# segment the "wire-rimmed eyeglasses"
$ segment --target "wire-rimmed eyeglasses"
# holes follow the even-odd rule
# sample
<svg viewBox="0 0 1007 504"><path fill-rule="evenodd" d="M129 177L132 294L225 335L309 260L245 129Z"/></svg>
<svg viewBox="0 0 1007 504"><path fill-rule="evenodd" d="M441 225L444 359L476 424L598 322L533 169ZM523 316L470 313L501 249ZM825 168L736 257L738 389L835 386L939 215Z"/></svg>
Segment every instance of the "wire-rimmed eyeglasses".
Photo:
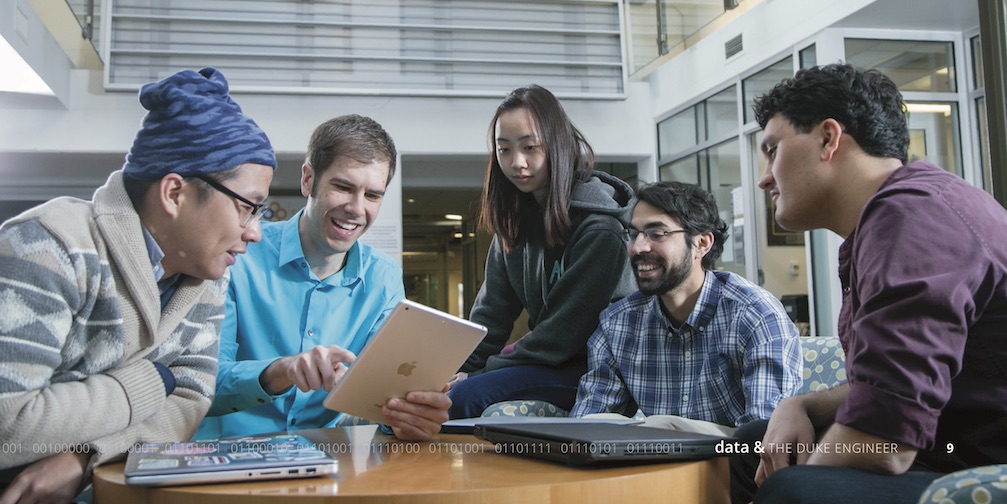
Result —
<svg viewBox="0 0 1007 504"><path fill-rule="evenodd" d="M261 215L261 211L265 204L255 203L245 198L223 185L219 182L207 176L200 174L190 176L206 183L218 191L233 198L246 205L251 208L242 208L242 212L248 211L249 213L241 217L240 227L247 227L253 220L257 220Z"/></svg>
<svg viewBox="0 0 1007 504"><path fill-rule="evenodd" d="M670 230L665 230L653 228L646 229L641 231L634 228L623 229L621 234L624 240L629 243L633 243L641 235L645 236L646 240L652 243L660 243L666 240L668 236L678 233L686 232L686 229Z"/></svg>

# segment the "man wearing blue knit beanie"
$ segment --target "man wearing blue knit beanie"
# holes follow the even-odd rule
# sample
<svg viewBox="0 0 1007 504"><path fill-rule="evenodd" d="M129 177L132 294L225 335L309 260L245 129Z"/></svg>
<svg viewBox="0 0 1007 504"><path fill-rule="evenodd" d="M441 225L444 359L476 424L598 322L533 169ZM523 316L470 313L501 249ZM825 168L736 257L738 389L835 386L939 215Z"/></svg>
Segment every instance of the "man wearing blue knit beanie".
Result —
<svg viewBox="0 0 1007 504"><path fill-rule="evenodd" d="M139 100L147 112L122 169L112 173L89 202L62 196L2 223L0 233L0 369L0 439L10 448L0 460L0 502L68 501L88 484L93 466L121 457L135 444L189 439L211 403L217 366L218 339L228 268L249 244L261 238L258 220L277 163L267 136L229 96L227 80L216 69L186 70L141 88Z"/></svg>

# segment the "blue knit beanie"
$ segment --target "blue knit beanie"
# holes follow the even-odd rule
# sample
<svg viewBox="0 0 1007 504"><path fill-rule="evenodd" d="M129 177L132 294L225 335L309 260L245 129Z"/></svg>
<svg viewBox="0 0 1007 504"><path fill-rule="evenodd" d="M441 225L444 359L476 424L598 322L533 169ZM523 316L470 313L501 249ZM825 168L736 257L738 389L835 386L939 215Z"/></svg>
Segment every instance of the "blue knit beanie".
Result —
<svg viewBox="0 0 1007 504"><path fill-rule="evenodd" d="M170 173L186 176L224 171L245 163L253 163L276 168L275 154L266 135L251 118L243 114L239 106L228 96L228 84L222 73L208 66L200 71L184 70L158 82L145 84L139 92L139 101L148 112L144 118L123 166L124 175L143 180L157 180Z"/></svg>

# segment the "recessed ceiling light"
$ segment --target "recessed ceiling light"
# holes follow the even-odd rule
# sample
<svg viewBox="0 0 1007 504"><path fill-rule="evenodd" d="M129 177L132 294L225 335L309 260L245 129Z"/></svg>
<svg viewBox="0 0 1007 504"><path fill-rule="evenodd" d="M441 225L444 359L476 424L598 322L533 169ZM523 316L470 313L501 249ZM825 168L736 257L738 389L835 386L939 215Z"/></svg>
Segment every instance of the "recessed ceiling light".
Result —
<svg viewBox="0 0 1007 504"><path fill-rule="evenodd" d="M462 215L454 214L446 214L445 217L446 219L451 220L459 221L463 220L463 216Z"/></svg>
<svg viewBox="0 0 1007 504"><path fill-rule="evenodd" d="M930 103L906 103L907 110L911 113L913 112L922 113L937 113L945 115L945 116L950 115L952 108L952 104Z"/></svg>

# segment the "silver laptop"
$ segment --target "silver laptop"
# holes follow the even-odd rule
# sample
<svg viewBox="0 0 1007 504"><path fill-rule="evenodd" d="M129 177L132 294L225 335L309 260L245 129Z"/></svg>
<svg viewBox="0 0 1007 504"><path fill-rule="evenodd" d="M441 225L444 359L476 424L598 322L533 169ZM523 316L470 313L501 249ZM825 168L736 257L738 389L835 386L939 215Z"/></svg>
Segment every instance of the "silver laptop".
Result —
<svg viewBox="0 0 1007 504"><path fill-rule="evenodd" d="M271 480L289 478L304 478L334 474L338 468L337 461L304 436L295 434L265 434L260 435L215 439L196 442L145 444L131 450L124 472L127 485L156 487L257 480Z"/></svg>
<svg viewBox="0 0 1007 504"><path fill-rule="evenodd" d="M141 486L165 486L230 482L269 479L299 478L333 474L337 471L337 460L306 438L300 435L280 434L203 441L145 444L138 446L129 453L124 472L126 484Z"/></svg>
<svg viewBox="0 0 1007 504"><path fill-rule="evenodd" d="M441 391L448 381L453 376L484 337L487 331L485 327L446 313L408 300L402 300L364 348L350 368L340 379L323 403L326 408L383 423L389 423L380 410L389 398L404 397L409 391Z"/></svg>
<svg viewBox="0 0 1007 504"><path fill-rule="evenodd" d="M581 422L555 423L493 424L475 424L474 433L477 437L497 444L495 452L525 456L560 462L573 466L623 462L672 461L708 458L724 454L724 443L734 442L734 438L714 436L632 425Z"/></svg>

